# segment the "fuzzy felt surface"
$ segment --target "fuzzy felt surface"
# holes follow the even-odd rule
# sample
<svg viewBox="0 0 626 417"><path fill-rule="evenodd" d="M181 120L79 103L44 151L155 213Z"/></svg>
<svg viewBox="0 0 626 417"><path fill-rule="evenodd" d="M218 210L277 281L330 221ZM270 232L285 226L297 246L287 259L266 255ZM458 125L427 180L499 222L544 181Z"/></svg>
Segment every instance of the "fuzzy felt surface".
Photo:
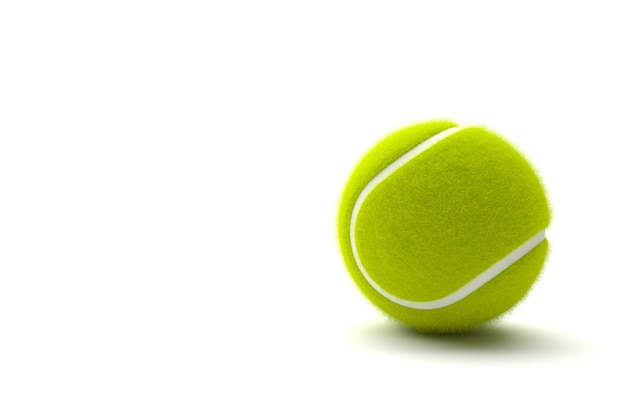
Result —
<svg viewBox="0 0 626 417"><path fill-rule="evenodd" d="M550 218L548 203L541 182L526 159L504 139L485 129L471 127L454 133L413 158L376 187L363 203L356 219L355 239L360 259L368 273L380 286L392 294L411 301L431 301L445 296L457 290L538 232L547 228ZM355 203L363 188L386 167L420 143L456 124L440 121L420 124L393 133L372 149L358 164L345 188L339 211L339 241L348 270L361 291L385 313L424 332L458 332L467 330L501 315L522 299L539 275L549 246L546 240L474 293L450 306L431 310L419 310L398 305L379 294L364 278L355 261L349 237L350 220Z"/></svg>

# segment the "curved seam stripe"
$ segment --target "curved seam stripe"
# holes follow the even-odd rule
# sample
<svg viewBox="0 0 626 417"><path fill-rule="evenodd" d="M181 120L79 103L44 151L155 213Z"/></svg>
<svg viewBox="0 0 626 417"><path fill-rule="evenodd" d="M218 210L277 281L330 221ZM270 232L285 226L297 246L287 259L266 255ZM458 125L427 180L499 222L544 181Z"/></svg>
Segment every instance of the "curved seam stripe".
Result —
<svg viewBox="0 0 626 417"><path fill-rule="evenodd" d="M545 230L541 231L480 274L457 290L439 299L428 301L411 301L396 296L390 293L377 284L367 272L360 259L357 248L355 233L357 216L364 202L368 196L378 185L411 160L432 146L464 128L454 127L443 131L422 142L389 165L369 182L363 189L357 199L353 208L350 221L350 239L351 247L355 261L360 271L369 284L380 294L389 300L402 306L413 309L428 310L446 307L463 299L484 285L524 256L541 243L545 238Z"/></svg>

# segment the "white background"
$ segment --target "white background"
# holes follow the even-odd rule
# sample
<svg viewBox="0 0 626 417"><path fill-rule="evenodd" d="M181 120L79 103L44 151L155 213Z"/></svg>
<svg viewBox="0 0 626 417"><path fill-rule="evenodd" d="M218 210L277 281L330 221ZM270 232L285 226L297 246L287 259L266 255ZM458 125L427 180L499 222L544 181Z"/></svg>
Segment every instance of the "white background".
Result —
<svg viewBox="0 0 626 417"><path fill-rule="evenodd" d="M625 26L620 2L599 1L227 2L149 1L59 2L5 1L0 4L0 416L468 415L623 415L624 336L624 195ZM547 234L553 250L540 281L520 306L491 328L463 337L418 337L385 319L361 296L343 268L335 237L335 216L343 184L361 155L389 132L414 122L449 117L459 123L486 125L508 137L530 158L544 179L553 207L554 220Z"/></svg>

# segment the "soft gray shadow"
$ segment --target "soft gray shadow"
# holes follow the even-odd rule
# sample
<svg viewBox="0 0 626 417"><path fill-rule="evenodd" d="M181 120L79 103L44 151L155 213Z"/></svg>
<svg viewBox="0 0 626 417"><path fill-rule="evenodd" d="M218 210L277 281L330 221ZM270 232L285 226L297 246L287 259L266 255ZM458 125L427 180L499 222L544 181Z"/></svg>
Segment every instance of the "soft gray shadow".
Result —
<svg viewBox="0 0 626 417"><path fill-rule="evenodd" d="M443 335L421 334L412 329L390 321L377 321L356 327L349 334L349 339L354 343L362 347L390 353L411 353L447 354L503 356L550 356L583 353L590 348L574 338L545 329L523 325L500 322L481 327L469 333L453 335Z"/></svg>

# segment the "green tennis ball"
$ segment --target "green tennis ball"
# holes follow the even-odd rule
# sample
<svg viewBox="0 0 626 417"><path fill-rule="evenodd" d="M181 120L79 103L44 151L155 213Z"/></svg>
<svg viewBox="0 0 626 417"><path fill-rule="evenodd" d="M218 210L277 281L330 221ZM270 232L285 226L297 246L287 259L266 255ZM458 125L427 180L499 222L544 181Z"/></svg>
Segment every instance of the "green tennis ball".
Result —
<svg viewBox="0 0 626 417"><path fill-rule="evenodd" d="M347 183L340 205L338 224L340 245L345 262L354 281L369 300L388 315L423 332L446 333L464 332L501 315L522 299L536 280L543 266L548 248L545 232L550 220L549 206L541 182L529 163L516 149L495 133L480 127L459 127L452 122L438 121L418 124L395 132L376 145L359 163Z"/></svg>

